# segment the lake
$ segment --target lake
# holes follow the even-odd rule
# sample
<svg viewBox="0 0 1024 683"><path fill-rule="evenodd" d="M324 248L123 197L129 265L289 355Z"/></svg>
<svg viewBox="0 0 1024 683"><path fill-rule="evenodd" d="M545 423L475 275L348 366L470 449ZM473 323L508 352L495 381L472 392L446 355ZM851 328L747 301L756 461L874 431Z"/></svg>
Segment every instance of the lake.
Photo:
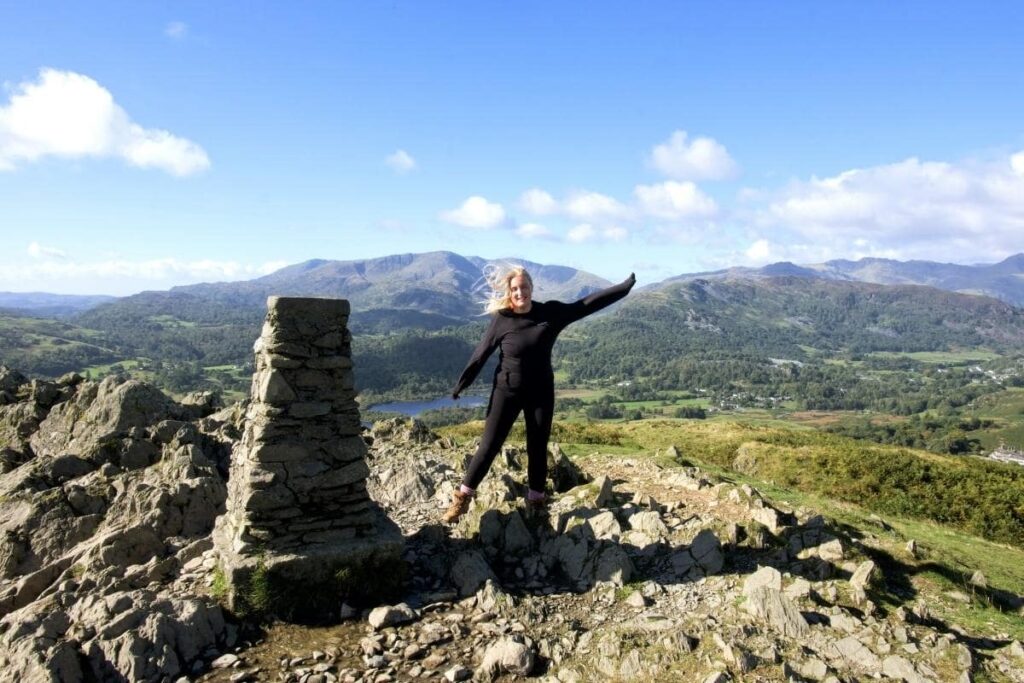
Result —
<svg viewBox="0 0 1024 683"><path fill-rule="evenodd" d="M466 396L456 401L449 397L441 397L424 401L403 401L372 405L367 410L398 413L410 417L415 417L424 411L436 409L453 407L472 408L486 406L487 398L478 396Z"/></svg>

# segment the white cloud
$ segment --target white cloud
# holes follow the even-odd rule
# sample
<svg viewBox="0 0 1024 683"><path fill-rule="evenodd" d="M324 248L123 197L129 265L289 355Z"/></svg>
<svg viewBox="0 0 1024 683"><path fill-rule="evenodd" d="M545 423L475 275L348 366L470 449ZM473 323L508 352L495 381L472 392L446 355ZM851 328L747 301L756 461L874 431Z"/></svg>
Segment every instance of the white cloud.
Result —
<svg viewBox="0 0 1024 683"><path fill-rule="evenodd" d="M609 196L595 192L585 191L572 193L564 202L563 206L564 212L569 216L575 219L592 221L603 220L613 220L627 216L629 212L627 208L617 200Z"/></svg>
<svg viewBox="0 0 1024 683"><path fill-rule="evenodd" d="M1010 164L1013 171L1019 176L1024 176L1024 151L1013 154L1010 158Z"/></svg>
<svg viewBox="0 0 1024 683"><path fill-rule="evenodd" d="M552 233L546 226L536 223L527 223L519 225L514 232L521 237L532 239L536 238L543 239L549 239L553 237Z"/></svg>
<svg viewBox="0 0 1024 683"><path fill-rule="evenodd" d="M178 21L171 21L165 27L164 32L165 36L175 40L182 40L188 36L188 26L184 22Z"/></svg>
<svg viewBox="0 0 1024 683"><path fill-rule="evenodd" d="M403 149L399 149L385 158L385 164L399 174L405 174L410 172L417 167L417 163L415 159Z"/></svg>
<svg viewBox="0 0 1024 683"><path fill-rule="evenodd" d="M589 224L579 224L570 229L566 236L566 240L571 243L582 243L593 240L596 236L597 232L593 226Z"/></svg>
<svg viewBox="0 0 1024 683"><path fill-rule="evenodd" d="M841 253L889 253L902 257L963 261L992 259L1020 251L1020 237L1024 232L1024 175L1017 171L1024 162L1017 155L991 163L971 163L923 162L914 158L887 165L846 171L833 177L797 182L782 190L754 215L759 227L791 231L812 243L827 243Z"/></svg>
<svg viewBox="0 0 1024 683"><path fill-rule="evenodd" d="M65 258L67 254L63 251L55 248L43 246L34 240L28 245L27 252L30 256L37 259L42 258Z"/></svg>
<svg viewBox="0 0 1024 683"><path fill-rule="evenodd" d="M717 213L717 206L713 199L705 194L692 182L667 181L656 185L639 185L633 190L639 207L643 213L653 217L672 220L696 217L708 217Z"/></svg>
<svg viewBox="0 0 1024 683"><path fill-rule="evenodd" d="M178 176L190 175L208 168L210 163L206 152L197 144L163 130L145 128L132 122L127 113L115 102L111 93L89 77L74 72L42 69L38 81L19 83L7 106L0 107L0 170L13 170L19 163L36 161L49 156L68 158L95 157L117 157L140 168L157 168Z"/></svg>
<svg viewBox="0 0 1024 683"><path fill-rule="evenodd" d="M602 230L602 236L609 241L620 242L625 240L628 236L628 231L624 228L620 226L608 226Z"/></svg>
<svg viewBox="0 0 1024 683"><path fill-rule="evenodd" d="M442 212L439 217L447 222L469 228L490 229L501 225L505 220L506 212L500 204L491 202L480 196L472 196L464 201L458 208Z"/></svg>
<svg viewBox="0 0 1024 683"><path fill-rule="evenodd" d="M773 247L767 239L762 238L755 241L748 247L744 254L748 263L762 264L766 264L773 261Z"/></svg>
<svg viewBox="0 0 1024 683"><path fill-rule="evenodd" d="M628 231L621 227L617 226L609 226L602 228L598 228L590 224L577 224L568 231L565 238L567 242L577 244L598 241L606 241L619 242L625 240L628 236Z"/></svg>
<svg viewBox="0 0 1024 683"><path fill-rule="evenodd" d="M549 215L559 211L559 203L547 192L538 188L531 188L523 193L520 197L518 203L523 210L535 215Z"/></svg>
<svg viewBox="0 0 1024 683"><path fill-rule="evenodd" d="M737 172L737 166L724 146L709 137L697 137L688 142L688 135L685 131L676 130L667 141L654 147L651 151L649 161L652 166L667 176L679 180L717 180L733 177Z"/></svg>

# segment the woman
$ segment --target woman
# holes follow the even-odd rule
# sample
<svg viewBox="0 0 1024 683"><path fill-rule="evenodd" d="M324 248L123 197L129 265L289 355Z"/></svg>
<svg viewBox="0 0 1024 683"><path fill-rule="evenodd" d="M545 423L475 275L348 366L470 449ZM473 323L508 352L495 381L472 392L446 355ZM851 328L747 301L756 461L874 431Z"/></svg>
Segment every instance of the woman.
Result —
<svg viewBox="0 0 1024 683"><path fill-rule="evenodd" d="M554 388L551 355L557 336L568 325L625 297L636 282L633 273L624 282L569 304L557 301L537 302L532 301L533 284L529 273L523 267L514 267L490 281L493 293L485 311L493 315L490 325L466 366L452 392L454 400L472 383L494 349L499 348L499 362L495 374L481 443L469 464L461 486L443 517L444 523L454 523L467 511L476 488L486 474L520 412L524 413L528 459L528 505L540 509L546 504L544 491L547 475L547 446L552 424L554 404Z"/></svg>

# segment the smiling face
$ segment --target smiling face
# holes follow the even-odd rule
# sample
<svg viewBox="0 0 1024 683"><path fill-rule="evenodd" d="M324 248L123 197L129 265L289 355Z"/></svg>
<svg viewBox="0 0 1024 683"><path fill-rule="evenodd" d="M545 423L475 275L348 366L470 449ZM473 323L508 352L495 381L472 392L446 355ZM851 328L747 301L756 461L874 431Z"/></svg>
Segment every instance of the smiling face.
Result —
<svg viewBox="0 0 1024 683"><path fill-rule="evenodd" d="M526 313L531 309L532 303L532 284L528 275L522 274L517 275L510 279L509 284L509 298L514 312L519 313Z"/></svg>

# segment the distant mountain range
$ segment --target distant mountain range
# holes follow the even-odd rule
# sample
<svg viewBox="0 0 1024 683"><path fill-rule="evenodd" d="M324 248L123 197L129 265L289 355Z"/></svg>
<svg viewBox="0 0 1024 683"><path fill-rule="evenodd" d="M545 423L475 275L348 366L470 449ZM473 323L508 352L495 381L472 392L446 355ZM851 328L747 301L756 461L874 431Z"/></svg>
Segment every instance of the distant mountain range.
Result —
<svg viewBox="0 0 1024 683"><path fill-rule="evenodd" d="M572 354L572 375L579 379L619 376L656 376L678 358L717 352L800 360L850 353L934 351L973 349L1016 353L1024 349L1024 254L992 266L976 266L875 260L835 261L813 267L779 263L757 269L735 269L680 276L641 286L621 304L583 324L560 344ZM362 386L380 392L428 387L443 391L477 341L484 321L480 304L487 294L482 273L495 262L444 251L355 261L311 260L250 281L193 285L115 299L58 320L47 319L40 311L87 304L86 298L0 298L26 307L30 314L0 311L0 363L49 375L126 358L221 367L247 362L264 316L266 298L271 295L346 297L354 309L348 325L357 339ZM568 267L524 263L533 275L539 299L573 300L611 283L595 275ZM996 292L1004 300L943 290L937 285L972 292ZM886 285L856 279L886 280Z"/></svg>
<svg viewBox="0 0 1024 683"><path fill-rule="evenodd" d="M313 260L287 267L265 276L246 282L203 284L175 287L169 292L188 294L207 300L239 306L264 308L268 296L333 296L349 299L354 310L374 310L405 309L463 320L478 315L489 292L483 277L485 270L513 263L522 263L530 272L537 291L552 299L576 299L611 284L602 278L573 268L515 260L489 260L442 251L419 254L406 254L356 261Z"/></svg>
<svg viewBox="0 0 1024 683"><path fill-rule="evenodd" d="M57 318L68 317L88 310L104 303L112 302L118 297L101 295L66 295L37 292L20 293L0 292L0 311L19 313L29 313L35 316Z"/></svg>
<svg viewBox="0 0 1024 683"><path fill-rule="evenodd" d="M264 310L266 298L271 295L344 297L350 300L354 310L367 312L382 325L392 324L396 316L406 320L418 317L420 327L435 328L476 317L486 293L482 275L485 268L503 263L521 262L531 271L539 298L571 300L611 284L603 278L571 267L524 262L516 259L490 260L443 251L418 254L402 254L362 260L312 260L292 265L265 276L247 281L196 284L118 298L103 296L74 296L39 293L0 293L0 308L10 313L60 318L74 316L103 304L146 310L152 315L177 315L182 307L201 300L216 318L226 309L236 316L239 310ZM858 261L836 260L807 266L782 261L759 268L736 267L723 270L679 275L657 283L642 283L645 289L683 281L728 279L745 280L784 277L859 282L887 285L918 285L959 293L993 297L1018 307L1024 307L1024 252L994 264L964 265L926 261L900 261L867 257Z"/></svg>
<svg viewBox="0 0 1024 683"><path fill-rule="evenodd" d="M834 260L819 264L802 266L788 262L778 262L759 268L736 267L718 271L681 275L670 279L665 282L685 280L730 278L743 279L787 276L852 281L886 285L919 285L959 293L993 297L1019 307L1024 307L1024 253L1020 253L995 264L964 265L915 260L907 261L873 258L865 258L857 261Z"/></svg>

